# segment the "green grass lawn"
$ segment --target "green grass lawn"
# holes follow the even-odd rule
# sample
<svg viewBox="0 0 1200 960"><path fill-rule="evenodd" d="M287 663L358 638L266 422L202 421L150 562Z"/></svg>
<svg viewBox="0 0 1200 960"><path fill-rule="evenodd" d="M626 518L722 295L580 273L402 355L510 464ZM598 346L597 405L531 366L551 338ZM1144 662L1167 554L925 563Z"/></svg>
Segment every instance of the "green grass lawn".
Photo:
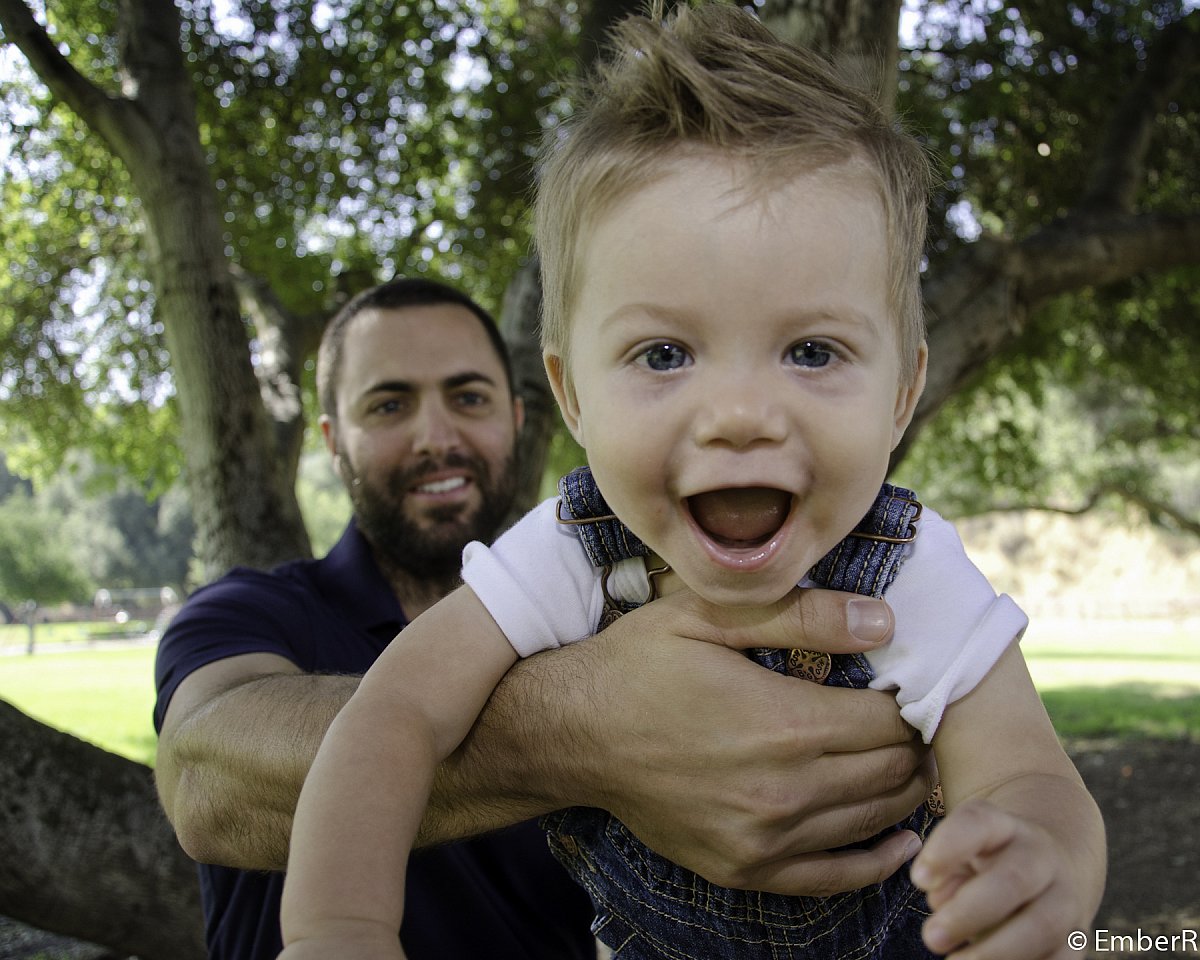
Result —
<svg viewBox="0 0 1200 960"><path fill-rule="evenodd" d="M1200 623L1168 620L1119 621L1091 620L1035 620L1022 644L1032 677L1060 734L1076 738L1146 736L1200 740Z"/></svg>
<svg viewBox="0 0 1200 960"><path fill-rule="evenodd" d="M151 719L154 701L153 666L154 646L127 647L105 646L102 642L88 647L84 641L63 648L44 640L39 626L34 656L25 655L24 636L15 644L8 627L0 628L0 697L43 722L145 764L153 761L155 738Z"/></svg>
<svg viewBox="0 0 1200 960"><path fill-rule="evenodd" d="M1200 631L1189 625L1160 622L1035 622L1023 644L1032 674L1060 734L1070 739L1137 736L1200 739ZM0 627L0 698L49 724L141 762L153 762L153 646L130 647L104 641L88 641L86 625L38 626L34 656L25 655L26 635L24 627Z"/></svg>

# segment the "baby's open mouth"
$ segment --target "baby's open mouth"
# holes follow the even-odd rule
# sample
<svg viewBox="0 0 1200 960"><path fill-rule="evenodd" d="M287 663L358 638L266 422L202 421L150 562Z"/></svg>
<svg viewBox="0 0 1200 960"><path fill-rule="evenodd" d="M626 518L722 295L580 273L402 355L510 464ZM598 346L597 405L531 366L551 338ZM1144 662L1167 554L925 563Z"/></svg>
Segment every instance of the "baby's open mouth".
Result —
<svg viewBox="0 0 1200 960"><path fill-rule="evenodd" d="M791 495L783 490L764 487L722 489L687 497L687 505L699 528L715 542L727 547L752 547L764 544L776 534L787 518L791 505Z"/></svg>

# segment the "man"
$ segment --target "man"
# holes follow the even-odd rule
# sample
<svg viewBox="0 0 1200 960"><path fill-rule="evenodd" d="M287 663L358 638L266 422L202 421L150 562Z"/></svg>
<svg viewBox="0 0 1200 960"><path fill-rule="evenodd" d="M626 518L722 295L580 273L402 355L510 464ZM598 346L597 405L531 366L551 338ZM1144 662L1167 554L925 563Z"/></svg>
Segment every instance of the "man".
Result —
<svg viewBox="0 0 1200 960"><path fill-rule="evenodd" d="M828 690L767 672L721 645L699 642L719 631L739 631L767 645L862 651L887 637L891 617L884 604L853 604L841 594L800 592L771 611L716 611L683 594L627 615L594 640L523 661L502 683L466 743L442 770L422 828L423 850L412 859L403 943L412 958L573 958L594 956L588 902L550 857L531 817L569 805L605 806L659 851L724 884L814 894L863 885L891 872L913 851L914 836L897 835L872 851L819 852L866 837L918 806L930 786L918 749L887 694ZM488 314L456 290L425 280L400 280L366 291L343 309L325 332L318 363L322 434L353 502L354 520L326 558L289 564L271 573L238 569L192 596L163 638L157 663L160 795L185 849L199 861L211 960L258 960L278 953L279 872L284 865L296 797L323 733L364 672L398 631L455 585L464 543L493 537L512 500L511 461L522 418L501 340Z"/></svg>

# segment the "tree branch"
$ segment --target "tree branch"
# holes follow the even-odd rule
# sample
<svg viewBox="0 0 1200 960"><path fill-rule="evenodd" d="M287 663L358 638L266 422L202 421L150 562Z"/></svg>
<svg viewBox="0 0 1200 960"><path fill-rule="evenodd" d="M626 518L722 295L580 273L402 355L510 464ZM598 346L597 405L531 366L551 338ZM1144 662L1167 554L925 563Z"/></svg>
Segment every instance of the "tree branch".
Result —
<svg viewBox="0 0 1200 960"><path fill-rule="evenodd" d="M1159 272L1176 267L1200 264L1200 215L1145 214L1134 215L1117 212L1106 216L1087 213L1071 215L1044 228L1019 244L1018 293L1028 310L1055 295L1092 286L1101 286L1148 271Z"/></svg>
<svg viewBox="0 0 1200 960"><path fill-rule="evenodd" d="M0 804L0 898L5 914L41 929L108 946L119 956L134 954L146 960L202 960L205 954L200 898L194 865L180 848L157 800L152 770L39 723L0 700L0 783L5 784L4 802Z"/></svg>
<svg viewBox="0 0 1200 960"><path fill-rule="evenodd" d="M1087 214L1071 215L1018 242L988 237L966 247L924 284L931 362L926 388L908 432L892 458L893 465L900 462L923 425L1007 343L1020 333L1029 314L1050 298L1068 292L1105 285L1140 274L1200 264L1200 215L1126 214L1118 212L1108 215Z"/></svg>
<svg viewBox="0 0 1200 960"><path fill-rule="evenodd" d="M302 372L305 359L315 354L326 317L324 313L296 314L285 306L265 279L251 274L232 262L230 269L242 308L253 324L259 347L259 362L255 367L264 406L272 422L278 454L288 470L295 472L302 451L305 422L302 393Z"/></svg>
<svg viewBox="0 0 1200 960"><path fill-rule="evenodd" d="M60 52L23 0L0 0L0 24L8 40L24 54L30 65L56 98L66 104L89 126L102 135L117 156L124 156L119 146L129 139L128 126L135 122L135 113L127 100L107 94L80 74Z"/></svg>
<svg viewBox="0 0 1200 960"><path fill-rule="evenodd" d="M1144 162L1151 143L1156 119L1162 114L1190 77L1197 77L1200 60L1200 30L1196 29L1200 15L1193 14L1168 25L1160 34L1151 50L1144 70L1139 73L1111 114L1103 144L1098 149L1080 208L1098 211L1134 211L1137 192L1143 178Z"/></svg>
<svg viewBox="0 0 1200 960"><path fill-rule="evenodd" d="M1093 490L1080 505L1071 507L1052 504L1028 502L989 506L975 514L996 513L1008 513L1032 511L1052 513L1070 516L1080 516L1093 510L1107 497L1116 497L1143 510L1152 524L1161 527L1174 526L1182 532L1200 537L1200 521L1189 516L1171 504L1148 496L1136 489L1120 483L1105 483Z"/></svg>

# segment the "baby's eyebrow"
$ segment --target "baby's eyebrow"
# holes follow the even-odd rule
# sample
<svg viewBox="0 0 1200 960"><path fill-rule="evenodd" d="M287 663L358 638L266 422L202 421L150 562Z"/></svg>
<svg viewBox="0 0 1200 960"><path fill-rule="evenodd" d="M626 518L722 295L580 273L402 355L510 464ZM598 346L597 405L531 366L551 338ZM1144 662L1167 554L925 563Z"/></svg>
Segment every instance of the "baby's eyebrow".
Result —
<svg viewBox="0 0 1200 960"><path fill-rule="evenodd" d="M687 324L689 320L689 312L662 304L642 302L634 302L624 304L599 318L599 326L604 327L649 320L679 324Z"/></svg>

